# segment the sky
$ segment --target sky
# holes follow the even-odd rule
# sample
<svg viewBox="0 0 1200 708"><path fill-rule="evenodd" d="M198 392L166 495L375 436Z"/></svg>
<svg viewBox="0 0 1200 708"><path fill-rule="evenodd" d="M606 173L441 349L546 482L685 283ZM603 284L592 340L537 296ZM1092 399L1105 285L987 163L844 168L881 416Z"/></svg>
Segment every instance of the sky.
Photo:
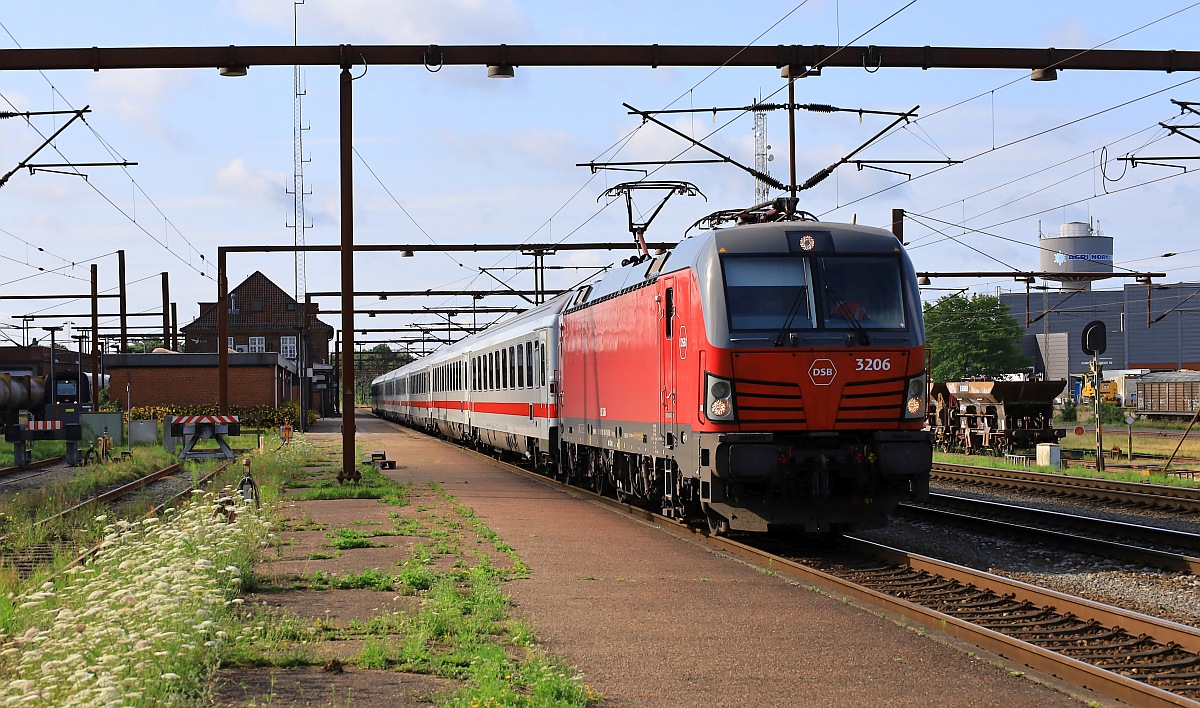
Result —
<svg viewBox="0 0 1200 708"><path fill-rule="evenodd" d="M1159 126L1200 124L1200 116L1184 116L1170 100L1200 101L1200 75L1063 71L1055 82L1034 82L1020 70L883 69L831 68L796 83L796 101L884 111L917 110L917 118L862 151L861 160L962 160L959 165L885 164L895 172L846 166L801 196L801 207L825 220L889 227L894 207L909 212L905 235L916 268L928 272L1038 270L1038 236L1056 234L1061 223L1089 220L1113 240L1116 269L1167 272L1164 282L1200 280L1198 161L1131 167L1121 156L1200 156L1200 145ZM0 189L0 337L22 341L22 314L63 314L63 320L36 320L35 329L69 322L86 327L87 301L3 300L12 294L87 294L90 263L98 263L101 291L116 292L118 248L126 252L130 313L161 313L161 272L168 272L182 327L216 296L215 263L218 246L294 243L294 73L291 67L252 67L244 78L221 77L216 69L10 72L0 74L0 111L91 110L69 126L33 162L134 162L138 165L78 168L88 177L20 169ZM563 252L546 260L549 288L568 288L633 252L624 200L602 197L607 187L641 178L641 173L590 170L577 163L709 158L679 137L627 113L623 102L644 110L746 106L756 100L786 101L786 83L775 68L517 68L513 80L488 79L483 66L410 67L375 66L354 83L355 243L629 242L629 252ZM53 3L5 3L0 12L0 48L384 44L874 45L1192 50L1200 3L1177 0L1135 4L1104 1L965 3L960 0L688 0L437 0L173 0L60 1ZM533 288L530 257L513 254L363 253L356 257L355 290L493 290ZM338 69L301 68L306 244L339 243ZM691 181L705 196L671 198L650 226L648 240L674 242L706 213L753 204L754 181L735 166L692 164L656 168L648 179ZM797 113L797 173L801 181L854 150L893 120L885 116ZM745 165L755 164L752 115L706 111L664 117L671 125ZM12 170L70 118L62 115L0 120L0 174ZM258 269L290 293L297 293L297 266L289 253L230 256L230 287ZM308 254L302 276L306 291L337 291L340 271L337 254ZM937 279L922 296L931 300L962 288L987 294L1024 287L1007 278ZM786 182L788 161L786 113L767 113L772 175ZM470 297L378 300L361 296L355 308L471 307ZM355 329L437 323L438 315L358 315ZM513 296L488 296L481 306L527 305ZM637 197L640 219L657 207L655 195ZM1128 279L1110 279L1097 288L1120 288ZM339 308L337 298L321 298L323 309ZM131 324L158 325L161 319L133 318ZM340 315L322 318L341 329Z"/></svg>

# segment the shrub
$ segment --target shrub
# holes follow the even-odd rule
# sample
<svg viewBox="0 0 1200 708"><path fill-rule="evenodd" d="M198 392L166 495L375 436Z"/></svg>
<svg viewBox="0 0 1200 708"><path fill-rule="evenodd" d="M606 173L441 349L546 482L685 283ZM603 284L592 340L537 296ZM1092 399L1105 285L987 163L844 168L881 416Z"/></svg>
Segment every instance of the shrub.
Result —
<svg viewBox="0 0 1200 708"><path fill-rule="evenodd" d="M1103 424L1108 425L1125 425L1126 414L1124 410L1115 404L1101 403L1100 418Z"/></svg>
<svg viewBox="0 0 1200 708"><path fill-rule="evenodd" d="M1076 422L1078 419L1078 413L1076 403L1072 400L1068 399L1059 409L1059 419L1063 422Z"/></svg>
<svg viewBox="0 0 1200 708"><path fill-rule="evenodd" d="M300 414L298 401L289 401L277 408L265 405L249 406L231 406L228 414L238 416L243 427L274 429L282 427L286 422L298 428ZM215 404L193 405L135 406L126 413L126 420L156 420L161 421L167 416L198 415L216 415L220 413L219 405ZM316 412L309 410L308 415L310 425L316 421ZM118 404L109 403L117 406L114 410L121 410Z"/></svg>

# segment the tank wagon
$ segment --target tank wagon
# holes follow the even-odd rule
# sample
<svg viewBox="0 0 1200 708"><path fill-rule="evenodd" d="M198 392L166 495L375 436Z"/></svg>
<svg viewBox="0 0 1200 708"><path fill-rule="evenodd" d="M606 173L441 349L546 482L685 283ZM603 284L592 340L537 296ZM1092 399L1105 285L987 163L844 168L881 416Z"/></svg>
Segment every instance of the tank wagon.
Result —
<svg viewBox="0 0 1200 708"><path fill-rule="evenodd" d="M927 389L922 316L915 274L903 247L889 231L813 220L738 225L701 232L662 255L630 257L597 280L379 378L372 383L372 407L377 415L498 453L516 454L541 472L690 523L707 524L712 532L789 529L821 534L882 525L899 500L926 496L933 451L925 425Z"/></svg>
<svg viewBox="0 0 1200 708"><path fill-rule="evenodd" d="M14 465L21 466L31 463L31 443L38 440L62 440L66 442L66 462L74 466L79 463L78 443L81 438L80 414L91 408L92 394L91 377L86 375L81 378L77 369L66 370L55 366L56 377L52 384L47 376L24 373L0 373L0 427L3 431L4 441L13 444Z"/></svg>
<svg viewBox="0 0 1200 708"><path fill-rule="evenodd" d="M930 391L929 426L934 444L942 451L969 454L1002 454L1033 448L1039 443L1055 443L1065 436L1065 431L1053 427L1053 401L1066 387L1066 381L1006 381L978 380L933 384Z"/></svg>

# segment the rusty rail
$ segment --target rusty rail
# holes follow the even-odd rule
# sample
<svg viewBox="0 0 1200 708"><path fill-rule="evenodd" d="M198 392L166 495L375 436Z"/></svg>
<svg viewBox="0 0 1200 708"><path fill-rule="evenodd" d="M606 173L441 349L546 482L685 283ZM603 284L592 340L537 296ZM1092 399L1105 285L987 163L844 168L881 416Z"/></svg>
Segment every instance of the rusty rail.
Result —
<svg viewBox="0 0 1200 708"><path fill-rule="evenodd" d="M1048 493L1066 497L1108 500L1148 507L1200 512L1200 488L1178 487L1137 482L1130 482L1015 470L1007 470L941 463L934 463L931 479L961 482L999 488L1009 488Z"/></svg>

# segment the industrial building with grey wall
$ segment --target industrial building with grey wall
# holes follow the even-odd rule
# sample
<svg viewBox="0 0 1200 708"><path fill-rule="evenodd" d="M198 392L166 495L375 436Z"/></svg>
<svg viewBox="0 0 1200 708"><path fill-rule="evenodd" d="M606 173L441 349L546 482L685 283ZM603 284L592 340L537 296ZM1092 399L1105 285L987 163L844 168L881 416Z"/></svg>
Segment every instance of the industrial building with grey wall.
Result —
<svg viewBox="0 0 1200 708"><path fill-rule="evenodd" d="M1118 282L1123 272L1113 270L1113 238L1100 234L1084 223L1063 224L1057 236L1039 238L1040 272L1055 274L1044 281L1045 285L1025 291L999 294L1001 301L1026 329L1021 351L1033 359L1036 372L1055 379L1088 372L1091 357L1083 353L1080 342L1083 326L1096 319L1104 322L1107 329L1107 349L1100 359L1106 369L1200 370L1200 283L1126 283L1121 289L1092 290L1093 283Z"/></svg>

